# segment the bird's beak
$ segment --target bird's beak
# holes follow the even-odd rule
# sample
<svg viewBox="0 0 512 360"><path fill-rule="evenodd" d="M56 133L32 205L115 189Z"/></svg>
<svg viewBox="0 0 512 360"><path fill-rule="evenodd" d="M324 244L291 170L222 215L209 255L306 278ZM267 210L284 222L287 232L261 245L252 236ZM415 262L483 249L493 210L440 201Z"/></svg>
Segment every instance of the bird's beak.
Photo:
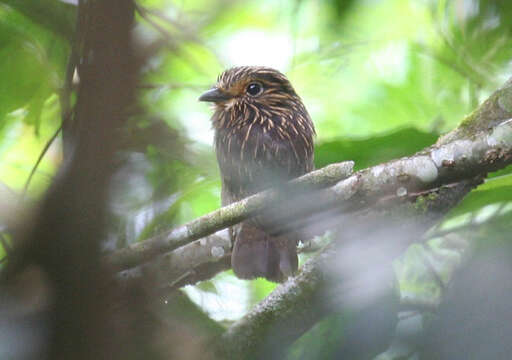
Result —
<svg viewBox="0 0 512 360"><path fill-rule="evenodd" d="M218 88L212 88L201 95L198 100L200 101L211 102L219 102L229 100L233 97L232 96Z"/></svg>

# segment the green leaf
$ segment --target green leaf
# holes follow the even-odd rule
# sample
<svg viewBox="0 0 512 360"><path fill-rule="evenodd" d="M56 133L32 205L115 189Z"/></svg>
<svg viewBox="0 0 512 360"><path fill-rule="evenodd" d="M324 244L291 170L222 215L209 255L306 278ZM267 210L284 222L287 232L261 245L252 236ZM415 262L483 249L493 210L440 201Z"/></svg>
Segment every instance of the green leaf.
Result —
<svg viewBox="0 0 512 360"><path fill-rule="evenodd" d="M183 223L204 214L214 210L220 205L219 197L220 189L219 183L208 180L201 180L184 187L183 191L172 205L165 211L151 219L143 229L138 237L139 241L144 240L162 231L167 229L174 224L179 223Z"/></svg>
<svg viewBox="0 0 512 360"><path fill-rule="evenodd" d="M202 281L195 285L196 287L202 291L218 295L218 290L213 281Z"/></svg>
<svg viewBox="0 0 512 360"><path fill-rule="evenodd" d="M21 14L5 6L0 6L0 80L0 130L5 127L7 119L5 115L15 110L26 107L27 114L24 121L34 126L37 133L39 129L42 109L45 102L61 85L69 49L65 41L37 25Z"/></svg>
<svg viewBox="0 0 512 360"><path fill-rule="evenodd" d="M277 284L266 280L267 279L259 278L252 281L249 286L250 294L250 305L251 307L255 305L261 301L267 296L276 288Z"/></svg>
<svg viewBox="0 0 512 360"><path fill-rule="evenodd" d="M33 126L35 130L36 135L39 135L40 124L41 120L41 115L46 101L48 97L52 94L52 90L47 86L42 83L36 94L32 98L26 107L27 113L24 119L24 122Z"/></svg>
<svg viewBox="0 0 512 360"><path fill-rule="evenodd" d="M502 213L508 209L504 207L509 203L512 202L512 173L504 176L496 177L486 180L484 184L481 185L473 191L453 210L448 214L447 218L453 218L470 213L476 213L491 205L495 205L495 210Z"/></svg>
<svg viewBox="0 0 512 360"><path fill-rule="evenodd" d="M58 0L39 0L35 1L31 0L0 0L0 2L5 4L16 10L28 19L44 28L49 30L67 40L72 40L74 29L76 7Z"/></svg>
<svg viewBox="0 0 512 360"><path fill-rule="evenodd" d="M295 342L290 348L288 352L287 360L311 359L333 359L335 355L340 348L343 342L343 337L346 324L349 317L347 314L341 314L337 313L330 316L319 322Z"/></svg>
<svg viewBox="0 0 512 360"><path fill-rule="evenodd" d="M360 169L393 159L413 154L421 149L434 143L438 139L438 134L423 132L414 128L406 128L391 133L358 140L340 138L336 140L322 143L316 146L315 151L315 162L317 169L332 163L348 160L355 160L355 168Z"/></svg>

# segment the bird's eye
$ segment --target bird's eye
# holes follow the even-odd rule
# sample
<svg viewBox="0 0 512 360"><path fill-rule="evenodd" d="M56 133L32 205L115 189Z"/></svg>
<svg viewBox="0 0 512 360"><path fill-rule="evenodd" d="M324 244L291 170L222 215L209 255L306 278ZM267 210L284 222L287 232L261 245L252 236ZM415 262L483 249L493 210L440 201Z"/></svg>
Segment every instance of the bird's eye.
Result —
<svg viewBox="0 0 512 360"><path fill-rule="evenodd" d="M250 83L247 87L246 92L250 95L252 96L256 96L262 92L262 88L261 84L257 83Z"/></svg>

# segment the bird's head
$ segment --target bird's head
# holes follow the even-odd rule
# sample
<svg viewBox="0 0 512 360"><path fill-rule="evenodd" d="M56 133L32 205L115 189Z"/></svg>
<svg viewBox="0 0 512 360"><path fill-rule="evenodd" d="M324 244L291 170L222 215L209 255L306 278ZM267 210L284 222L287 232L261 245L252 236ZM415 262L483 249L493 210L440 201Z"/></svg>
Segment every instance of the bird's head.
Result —
<svg viewBox="0 0 512 360"><path fill-rule="evenodd" d="M250 66L230 68L219 75L216 85L211 89L202 94L199 100L214 103L217 112L224 115L233 114L237 116L228 116L233 120L228 123L233 126L248 122L261 120L261 118L271 118L276 115L280 117L292 117L292 112L304 113L305 109L286 76L274 69L266 67ZM244 114L246 116L238 116Z"/></svg>

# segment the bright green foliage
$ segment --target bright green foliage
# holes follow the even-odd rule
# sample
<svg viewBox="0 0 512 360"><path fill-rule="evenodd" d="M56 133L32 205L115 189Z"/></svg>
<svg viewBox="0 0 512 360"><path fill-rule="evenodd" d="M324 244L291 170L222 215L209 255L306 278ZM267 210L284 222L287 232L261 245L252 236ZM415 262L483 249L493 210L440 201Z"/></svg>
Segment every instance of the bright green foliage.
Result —
<svg viewBox="0 0 512 360"><path fill-rule="evenodd" d="M0 123L3 129L6 122L5 114L24 107L28 113L24 118L27 123L34 126L37 132L39 128L41 113L45 100L61 86L69 48L65 41L9 7L0 6L0 76L2 80L0 84Z"/></svg>

